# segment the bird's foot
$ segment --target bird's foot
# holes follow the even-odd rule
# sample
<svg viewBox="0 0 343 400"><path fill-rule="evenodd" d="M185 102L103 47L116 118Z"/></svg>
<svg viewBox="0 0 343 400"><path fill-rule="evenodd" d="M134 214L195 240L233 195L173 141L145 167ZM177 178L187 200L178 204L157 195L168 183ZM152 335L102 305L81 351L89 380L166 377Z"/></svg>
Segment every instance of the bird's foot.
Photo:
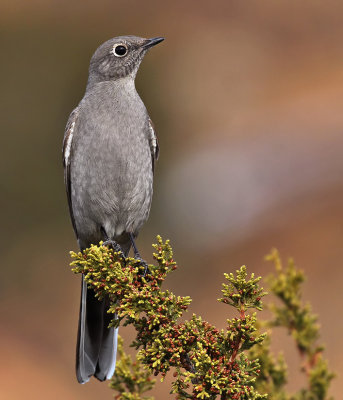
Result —
<svg viewBox="0 0 343 400"><path fill-rule="evenodd" d="M139 273L141 277L145 277L148 274L150 274L150 271L147 262L144 260L139 256L137 258L135 255L135 259L139 261L140 270L142 270L142 272L140 271Z"/></svg>
<svg viewBox="0 0 343 400"><path fill-rule="evenodd" d="M115 241L110 239L107 239L107 240L103 242L103 246L105 246L112 247L113 251L117 253L119 253L119 255L124 263L125 261L125 256L122 250L120 245Z"/></svg>
<svg viewBox="0 0 343 400"><path fill-rule="evenodd" d="M141 272L139 273L141 277L145 277L148 274L150 274L150 269L149 271L148 265L144 259L142 259L135 243L135 239L133 234L131 232L129 235L133 249L134 256L135 260L138 260L139 262L140 268L141 266L143 271L142 275Z"/></svg>

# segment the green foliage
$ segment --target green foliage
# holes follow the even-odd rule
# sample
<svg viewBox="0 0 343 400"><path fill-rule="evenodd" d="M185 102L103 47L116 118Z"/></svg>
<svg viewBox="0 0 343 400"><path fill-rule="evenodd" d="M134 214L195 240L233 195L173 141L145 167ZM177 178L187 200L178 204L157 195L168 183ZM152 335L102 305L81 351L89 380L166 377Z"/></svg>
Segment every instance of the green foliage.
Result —
<svg viewBox="0 0 343 400"><path fill-rule="evenodd" d="M267 294L263 289L259 288L258 284L262 277L255 278L253 273L248 281L246 280L247 276L246 267L242 265L241 269L236 271L236 277L232 273L224 275L229 284L223 284L222 292L225 298L218 300L224 303L233 306L239 311L243 310L244 311L249 308L254 308L258 310L262 310L262 305L261 298Z"/></svg>
<svg viewBox="0 0 343 400"><path fill-rule="evenodd" d="M269 306L273 316L270 321L257 322L256 312L248 313L249 309L262 310L262 297L267 294L259 287L260 277L248 276L245 265L231 274L225 274L226 281L223 285L221 302L237 310L238 316L228 320L225 330L220 330L194 314L189 321L178 322L192 300L188 297L180 297L167 290L161 290L166 276L177 268L169 241L164 242L158 236L154 255L155 265L150 265L146 275L140 261L132 258L122 259L120 254L102 245L92 246L81 253L71 253L73 260L72 264L74 273L82 273L89 287L93 288L98 298L109 297L111 306L109 312L113 314L111 326L132 325L136 331L136 337L131 346L139 350L135 362L123 351L121 339L119 343L119 359L111 386L116 392L116 400L154 400L144 394L155 386L151 375L161 375L161 381L170 370L174 370L171 392L176 395L176 399L237 400L251 400L267 398L274 400L328 400L328 388L334 376L322 355L323 347L318 345L319 329L316 316L312 314L310 306L302 302L301 289L305 278L304 273L296 268L292 259L284 269L278 253L275 249L266 258L275 264L276 273L268 278L271 293L279 300ZM282 355L274 356L270 349L270 335L258 333L263 329L270 329L283 326L292 335L302 360L301 370L305 373L308 385L292 395L287 392L287 366Z"/></svg>
<svg viewBox="0 0 343 400"><path fill-rule="evenodd" d="M154 398L150 396L143 396L143 394L152 389L155 384L155 380L151 379L151 372L138 360L132 361L132 358L124 352L122 338L118 335L118 347L117 352L119 356L116 365L116 372L112 379L110 387L119 393L115 397L116 400L154 400Z"/></svg>
<svg viewBox="0 0 343 400"><path fill-rule="evenodd" d="M270 307L274 315L274 319L270 322L272 326L279 326L287 328L293 337L301 354L318 353L322 348L314 347L314 344L319 337L319 326L317 323L317 316L311 313L311 308L309 304L303 305L301 297L301 286L305 279L303 271L299 270L295 267L294 261L290 258L287 268L283 269L281 261L278 253L275 249L265 258L269 261L273 261L276 269L276 275L271 275L268 280L271 290L281 301L281 307L274 303Z"/></svg>
<svg viewBox="0 0 343 400"><path fill-rule="evenodd" d="M260 346L256 346L251 349L249 353L249 359L259 359L260 367L261 372L254 383L254 385L258 391L263 392L268 394L268 398L275 400L287 400L288 398L283 387L287 384L287 366L281 353L277 358L272 355L270 348L270 336L268 333L266 338Z"/></svg>
<svg viewBox="0 0 343 400"><path fill-rule="evenodd" d="M262 372L255 381L255 386L258 390L267 392L273 400L326 400L330 383L334 377L322 355L323 346L316 344L319 337L319 328L316 315L312 314L310 304L303 304L301 292L301 286L305 279L303 271L297 269L292 258L285 269L282 264L279 254L275 249L265 258L274 263L276 272L267 279L272 293L279 299L279 303L272 303L269 307L274 317L265 323L264 326L286 328L293 338L302 360L301 371L305 373L307 387L301 389L293 395L288 394L286 389L287 377L287 367L281 354L276 360L269 349L270 340L265 340L261 347L253 349L250 355L252 359L259 358Z"/></svg>
<svg viewBox="0 0 343 400"><path fill-rule="evenodd" d="M161 375L162 379L173 368L175 377L171 392L175 394L177 399L218 399L252 400L266 398L266 395L259 393L253 385L260 372L260 365L257 359L249 359L245 352L263 341L265 334L257 334L256 323L256 314L247 314L248 309L254 308L260 310L262 306L261 299L265 294L258 284L260 278L251 277L247 281L247 273L244 265L234 274L224 275L228 283L223 285L223 297L219 301L237 308L239 316L228 320L226 329L220 331L200 317L193 314L191 321L177 322L192 300L188 297L180 297L167 290L163 291L161 287L164 280L176 267L169 241L164 242L158 236L154 256L157 265L149 265L149 270L145 276L140 261L129 258L122 260L119 254L104 246L92 246L81 253L71 253L73 260L72 264L74 273L82 273L89 287L93 288L99 299L107 295L111 304L109 312L113 314L112 326L131 325L136 329L136 337L132 346L139 350L137 357L138 364L148 368L155 375ZM134 370L131 376L133 364L125 355L112 384L119 393L118 399L138 400L143 399L144 379L144 371ZM151 383L147 382L146 388L151 388ZM137 378L142 386L137 387Z"/></svg>

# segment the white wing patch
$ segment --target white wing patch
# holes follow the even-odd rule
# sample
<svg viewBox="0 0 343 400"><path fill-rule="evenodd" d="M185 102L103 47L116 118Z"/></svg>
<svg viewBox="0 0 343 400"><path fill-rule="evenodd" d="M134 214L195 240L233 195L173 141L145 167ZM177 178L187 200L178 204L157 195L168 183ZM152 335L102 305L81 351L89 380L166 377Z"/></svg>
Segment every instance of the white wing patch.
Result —
<svg viewBox="0 0 343 400"><path fill-rule="evenodd" d="M155 132L151 123L149 123L149 129L151 144L153 150L153 154L156 155L157 147L157 141L156 137Z"/></svg>
<svg viewBox="0 0 343 400"><path fill-rule="evenodd" d="M70 156L71 146L73 137L73 133L75 125L75 120L71 125L68 135L67 140L64 156L65 165L68 165Z"/></svg>
<svg viewBox="0 0 343 400"><path fill-rule="evenodd" d="M148 137L150 150L151 154L152 168L153 172L154 170L155 161L158 159L159 153L159 146L157 136L156 136L153 124L150 118L149 117L148 124Z"/></svg>

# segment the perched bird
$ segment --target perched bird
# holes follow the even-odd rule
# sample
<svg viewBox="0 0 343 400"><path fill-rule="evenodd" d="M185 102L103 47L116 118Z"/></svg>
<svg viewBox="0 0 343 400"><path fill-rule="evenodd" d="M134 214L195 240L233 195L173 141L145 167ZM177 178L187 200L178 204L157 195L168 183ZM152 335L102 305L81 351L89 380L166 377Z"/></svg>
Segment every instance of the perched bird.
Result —
<svg viewBox="0 0 343 400"><path fill-rule="evenodd" d="M165 39L160 37L149 39L132 36L122 36L108 40L97 49L91 59L87 87L84 97L70 115L65 131L63 145L64 176L72 224L81 250L105 240L126 257L132 245L135 257L141 259L135 244L135 240L141 227L148 218L152 197L154 164L158 157L159 149L153 126L146 109L135 88L135 77L143 57L150 48ZM117 339L117 330L107 327L112 317L107 313L108 305L106 299L99 301L82 277L82 286L77 347L76 371L78 381L85 384L93 375L101 381L111 378L115 370Z"/></svg>

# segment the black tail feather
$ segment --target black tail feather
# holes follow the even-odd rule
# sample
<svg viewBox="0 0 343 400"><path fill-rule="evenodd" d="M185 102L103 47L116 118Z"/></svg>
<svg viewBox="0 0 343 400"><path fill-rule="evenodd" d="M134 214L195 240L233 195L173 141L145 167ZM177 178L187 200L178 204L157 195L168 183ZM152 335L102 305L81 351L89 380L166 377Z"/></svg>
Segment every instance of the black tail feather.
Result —
<svg viewBox="0 0 343 400"><path fill-rule="evenodd" d="M92 375L101 381L111 378L115 370L117 346L117 339L118 329L108 328L109 324L114 315L107 313L109 305L107 299L99 301L93 290L88 288L83 276L82 275L81 292L81 296L76 358L76 372L78 383L87 383ZM122 246L125 256L129 255L130 243L125 246Z"/></svg>
<svg viewBox="0 0 343 400"><path fill-rule="evenodd" d="M79 323L77 346L76 367L77 379L79 383L85 383L94 375L100 380L108 379L113 375L116 359L116 333L114 328L108 328L111 318L107 311L108 308L105 300L100 301L96 298L93 290L88 288L82 276L82 284Z"/></svg>

